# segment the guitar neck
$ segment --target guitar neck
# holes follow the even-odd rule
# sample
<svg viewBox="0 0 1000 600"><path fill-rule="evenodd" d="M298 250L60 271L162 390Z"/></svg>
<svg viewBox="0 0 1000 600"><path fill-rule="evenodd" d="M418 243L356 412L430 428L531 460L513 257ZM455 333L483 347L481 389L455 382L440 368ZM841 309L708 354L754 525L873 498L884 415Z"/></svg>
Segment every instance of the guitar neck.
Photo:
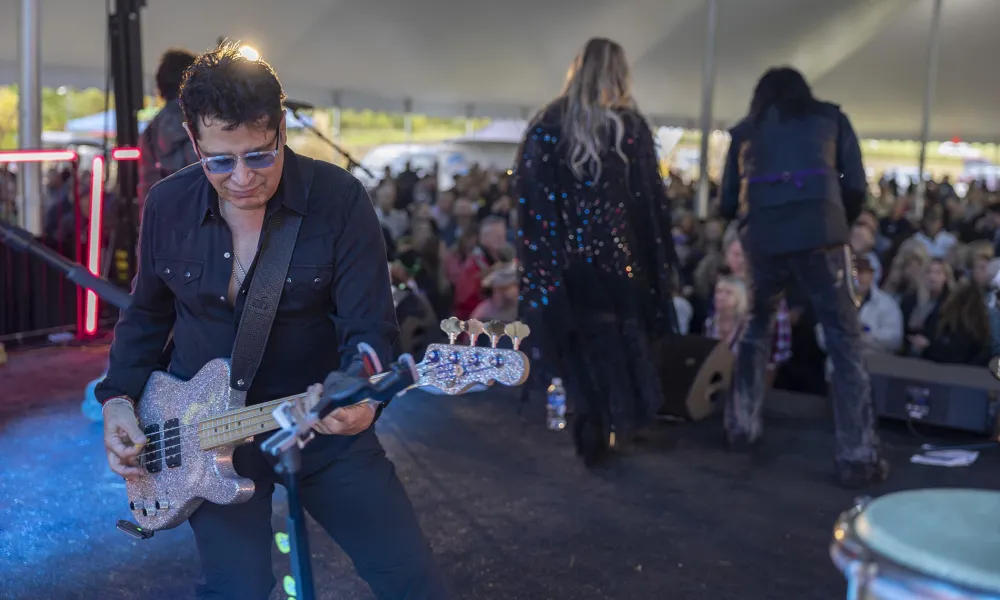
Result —
<svg viewBox="0 0 1000 600"><path fill-rule="evenodd" d="M263 403L227 412L218 416L201 421L198 426L198 433L201 450L206 450L230 444L237 444L247 442L255 436L277 430L279 426L272 414L277 407L288 401L301 401L306 395L300 394Z"/></svg>
<svg viewBox="0 0 1000 600"><path fill-rule="evenodd" d="M282 404L288 401L302 401L306 394L299 394L227 412L200 422L198 434L201 449L206 450L226 445L247 443L255 436L277 430L279 425L273 416L273 411ZM373 383L378 381L385 374L380 374L370 378Z"/></svg>
<svg viewBox="0 0 1000 600"><path fill-rule="evenodd" d="M495 348L495 338L493 347L480 347L472 345L432 344L428 349L426 358L415 366L420 376L412 387L424 388L429 387L447 395L463 394L479 386L488 386L499 383L505 386L522 385L528 376L528 360L520 351ZM300 394L226 412L198 423L198 433L201 450L207 450L222 446L247 442L256 436L277 430L279 425L271 414L277 407L286 402L303 400L307 395ZM371 383L376 384L389 373L383 373L370 378ZM517 330L520 334L522 339L526 331Z"/></svg>

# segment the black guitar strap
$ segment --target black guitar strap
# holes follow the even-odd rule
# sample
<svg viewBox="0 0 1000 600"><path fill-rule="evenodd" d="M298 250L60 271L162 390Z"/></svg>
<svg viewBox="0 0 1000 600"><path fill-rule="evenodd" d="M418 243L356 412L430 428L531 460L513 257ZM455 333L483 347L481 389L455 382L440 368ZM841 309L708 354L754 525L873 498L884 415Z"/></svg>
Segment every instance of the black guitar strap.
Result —
<svg viewBox="0 0 1000 600"><path fill-rule="evenodd" d="M261 363L284 285L302 219L300 214L282 207L268 219L263 241L233 346L231 368L231 387L244 392L249 389ZM308 197L311 191L314 169L313 159L295 155L299 168L303 193Z"/></svg>

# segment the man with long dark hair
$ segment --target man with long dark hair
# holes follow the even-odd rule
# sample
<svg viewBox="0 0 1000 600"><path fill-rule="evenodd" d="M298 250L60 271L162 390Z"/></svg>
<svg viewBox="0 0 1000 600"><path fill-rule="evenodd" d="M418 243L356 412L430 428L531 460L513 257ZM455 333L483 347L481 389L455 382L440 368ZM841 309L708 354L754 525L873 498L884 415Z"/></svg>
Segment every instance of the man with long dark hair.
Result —
<svg viewBox="0 0 1000 600"><path fill-rule="evenodd" d="M103 406L106 449L111 470L127 479L146 476L135 460L146 439L136 421L135 406L152 372L159 369L167 338L174 335L168 372L187 381L211 360L231 356L243 314L268 301L254 295L253 279L270 275L265 266L258 270L259 257L274 249L270 234L290 219L300 220L286 277L257 374L245 389L248 406L303 392L318 394L316 383L332 372L363 373L359 344L368 344L387 365L397 331L382 235L374 208L362 184L340 167L296 155L286 145L284 93L269 64L243 56L236 46L224 45L197 58L185 74L179 98L190 143L200 161L153 185L144 208L131 307L124 309L115 329L108 373L95 392ZM448 598L409 500L372 427L379 409L367 403L334 410L315 427L320 434L301 452L301 504L340 545L380 600ZM271 565L271 500L275 483L274 462L258 446L267 436L258 436L254 443L236 447L232 460L237 474L255 481L255 493L246 503L226 505L205 502L189 517L206 579L197 592L200 599L266 600L276 582Z"/></svg>
<svg viewBox="0 0 1000 600"><path fill-rule="evenodd" d="M836 435L836 464L840 483L850 488L884 480L889 466L879 456L869 378L861 352L861 326L852 294L852 275L847 246L851 223L860 215L867 185L858 139L846 115L836 105L816 100L801 73L789 67L767 70L756 86L747 117L733 128L721 193L721 208L724 218L739 218L751 269L753 306L751 321L741 344L733 391L726 405L725 420L729 443L736 448L752 448L761 438L765 371L771 346L772 317L784 287L793 282L810 301L825 334L826 344L836 375L831 386Z"/></svg>
<svg viewBox="0 0 1000 600"><path fill-rule="evenodd" d="M194 63L196 56L187 50L174 48L166 51L161 57L155 77L158 93L166 104L149 123L140 138L139 184L138 189L139 214L142 215L142 206L151 187L160 180L199 160L184 129L184 119L178 100L184 71Z"/></svg>

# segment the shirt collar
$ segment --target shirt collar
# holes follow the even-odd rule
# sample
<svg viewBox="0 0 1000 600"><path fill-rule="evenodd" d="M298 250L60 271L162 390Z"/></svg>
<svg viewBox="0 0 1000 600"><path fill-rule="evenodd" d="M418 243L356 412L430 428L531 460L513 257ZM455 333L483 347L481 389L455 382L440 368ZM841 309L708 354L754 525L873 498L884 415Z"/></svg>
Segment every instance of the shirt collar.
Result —
<svg viewBox="0 0 1000 600"><path fill-rule="evenodd" d="M297 155L286 145L283 150L284 154L284 160L281 180L275 193L269 201L267 207L267 215L272 214L282 206L286 207L302 215L306 215L308 200L301 177ZM219 208L219 197L215 188L209 182L207 194L202 195L202 224L209 218L217 215Z"/></svg>

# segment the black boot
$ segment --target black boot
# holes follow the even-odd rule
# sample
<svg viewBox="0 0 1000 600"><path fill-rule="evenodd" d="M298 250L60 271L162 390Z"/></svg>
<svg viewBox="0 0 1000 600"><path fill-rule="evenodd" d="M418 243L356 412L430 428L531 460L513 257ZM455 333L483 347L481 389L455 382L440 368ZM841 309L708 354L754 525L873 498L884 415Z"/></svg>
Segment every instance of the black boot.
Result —
<svg viewBox="0 0 1000 600"><path fill-rule="evenodd" d="M848 489L859 489L886 481L889 471L889 463L883 459L879 458L872 463L852 462L837 462L837 477L841 486Z"/></svg>
<svg viewBox="0 0 1000 600"><path fill-rule="evenodd" d="M741 432L732 432L726 431L726 443L729 450L735 452L748 453L752 453L760 449L762 438L759 436L752 439L746 434Z"/></svg>
<svg viewBox="0 0 1000 600"><path fill-rule="evenodd" d="M592 420L582 419L576 419L573 425L574 429L573 433L577 454L583 458L585 466L592 467L599 463L607 455L607 440L601 424Z"/></svg>

